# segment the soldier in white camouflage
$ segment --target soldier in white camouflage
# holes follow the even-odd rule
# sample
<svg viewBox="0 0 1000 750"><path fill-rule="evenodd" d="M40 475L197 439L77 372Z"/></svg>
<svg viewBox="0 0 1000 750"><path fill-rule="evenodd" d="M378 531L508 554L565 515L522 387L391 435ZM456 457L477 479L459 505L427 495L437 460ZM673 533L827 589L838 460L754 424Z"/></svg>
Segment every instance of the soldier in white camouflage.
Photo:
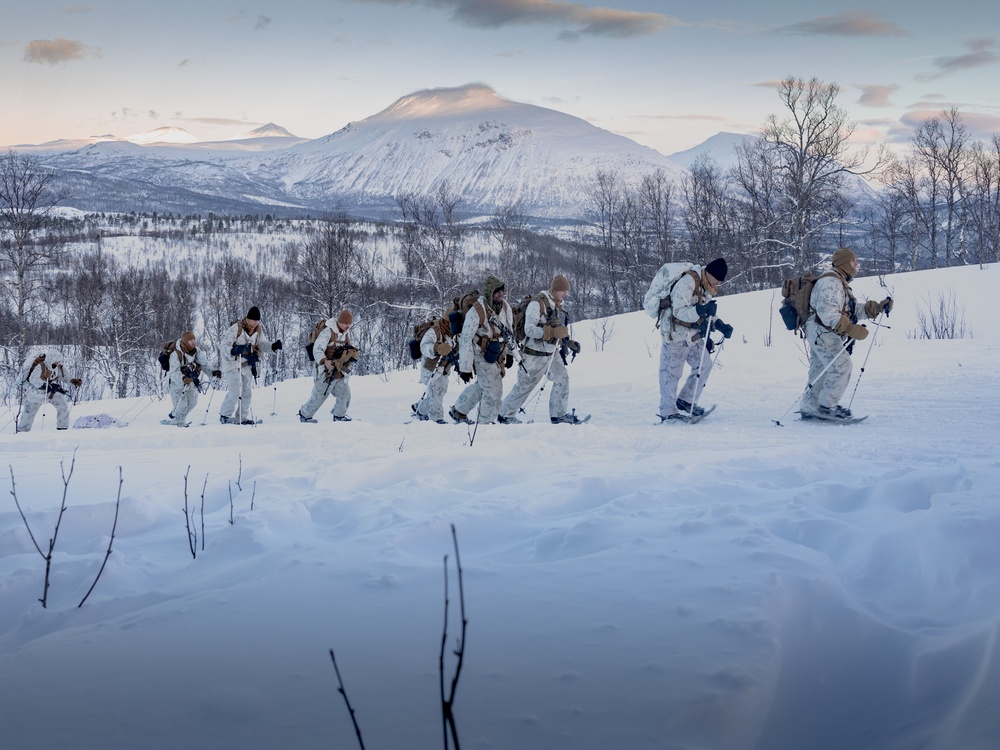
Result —
<svg viewBox="0 0 1000 750"><path fill-rule="evenodd" d="M348 331L353 323L353 314L345 308L334 318L328 319L326 325L318 335L313 346L315 359L313 376L314 382L310 398L299 410L298 415L301 422L316 423L315 414L330 395L336 400L331 413L334 422L348 422L353 420L346 414L351 402L350 374L353 363L358 359L358 350L351 342Z"/></svg>
<svg viewBox="0 0 1000 750"><path fill-rule="evenodd" d="M861 313L871 320L892 311L893 301L889 296L879 302L869 300L860 308L848 283L858 272L858 263L855 252L843 246L832 255L832 270L821 275L814 284L810 297L810 314L805 324L805 336L809 346L809 384L799 406L803 419L814 418L840 420L853 418L850 410L838 404L847 387L852 369L851 355L854 341L866 339L868 332L867 328L857 323Z"/></svg>
<svg viewBox="0 0 1000 750"><path fill-rule="evenodd" d="M549 398L549 414L551 423L577 423L581 420L568 410L569 390L569 377L566 364L566 350L578 353L581 345L569 339L568 316L562 306L571 286L565 275L558 274L553 278L549 289L534 297L524 310L524 340L522 350L522 363L518 370L518 381L503 401L498 419L502 424L515 424L521 421L517 416L518 412L542 379L547 376L553 383Z"/></svg>
<svg viewBox="0 0 1000 750"><path fill-rule="evenodd" d="M505 284L498 278L490 274L484 282L483 293L466 314L459 340L459 365L460 377L467 385L448 414L457 422L468 422L471 411L478 406L477 420L486 425L495 422L499 413L502 397L502 379L506 370L514 365L516 345L508 339L513 335L513 311L504 298Z"/></svg>

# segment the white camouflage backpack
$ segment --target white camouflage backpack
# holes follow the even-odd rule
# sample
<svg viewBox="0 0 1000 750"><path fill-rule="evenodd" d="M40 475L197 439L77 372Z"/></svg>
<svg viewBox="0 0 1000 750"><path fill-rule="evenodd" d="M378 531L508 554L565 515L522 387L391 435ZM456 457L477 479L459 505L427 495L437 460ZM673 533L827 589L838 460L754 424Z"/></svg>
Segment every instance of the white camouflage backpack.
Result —
<svg viewBox="0 0 1000 750"><path fill-rule="evenodd" d="M643 308L657 323L657 328L670 305L670 297L674 286L684 274L688 273L695 277L696 286L700 280L699 266L688 262L665 263L654 277L644 298ZM663 299L667 299L667 307L661 310L660 304Z"/></svg>

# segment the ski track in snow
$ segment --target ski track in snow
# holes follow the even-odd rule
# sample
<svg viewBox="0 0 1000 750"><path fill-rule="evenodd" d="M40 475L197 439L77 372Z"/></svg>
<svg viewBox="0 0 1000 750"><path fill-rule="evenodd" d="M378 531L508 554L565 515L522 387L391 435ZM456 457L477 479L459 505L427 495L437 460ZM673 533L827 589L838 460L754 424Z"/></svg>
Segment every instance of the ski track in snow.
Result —
<svg viewBox="0 0 1000 750"><path fill-rule="evenodd" d="M192 414L195 425L185 431L158 425L168 402L150 404L126 429L53 431L51 411L30 434L0 436L36 539L47 544L62 495L59 463L77 460L54 558L49 609L39 605L44 567L11 500L0 506L0 710L5 748L350 748L355 742L327 654L333 647L368 747L432 747L440 745L437 661L442 629L444 555L450 556L451 642L459 629L450 523L458 531L470 631L455 711L463 743L486 748L962 748L1000 747L998 629L1000 622L999 342L987 325L987 290L996 288L1000 268L990 266L896 276L893 327L877 337L852 408L872 418L851 427L804 423L782 414L804 387L805 368L794 337L775 327L773 347L763 346L771 292L720 299L720 315L737 327L705 394L719 409L699 425L652 425L659 344L650 320L640 313L620 317L604 352L594 353L586 321L575 325L585 353L571 365L571 404L595 416L590 425L480 425L473 446L464 425L402 424L420 388L415 371L352 380L354 423L300 425L294 414L310 388L304 378L279 384L272 418L272 388L258 390L253 401L265 424L255 428L218 425L216 397L204 428L205 396ZM921 294L960 285L976 339L932 342L906 339ZM196 522L205 485L205 550L191 559L182 514L185 471ZM121 466L125 477L114 554L89 601L76 609L104 557ZM80 404L72 415L139 413L137 400ZM870 341L858 343L849 395ZM854 288L876 294L875 279L860 279ZM445 405L460 393L453 381Z"/></svg>

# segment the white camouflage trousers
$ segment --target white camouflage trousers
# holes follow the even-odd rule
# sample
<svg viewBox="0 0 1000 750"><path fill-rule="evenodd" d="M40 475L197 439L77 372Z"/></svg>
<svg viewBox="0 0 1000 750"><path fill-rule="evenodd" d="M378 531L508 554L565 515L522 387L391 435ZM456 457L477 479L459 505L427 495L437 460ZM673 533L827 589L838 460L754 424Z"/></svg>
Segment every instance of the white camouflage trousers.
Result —
<svg viewBox="0 0 1000 750"><path fill-rule="evenodd" d="M327 382L326 377L327 371L324 366L317 366L314 375L314 383L310 398L300 409L301 415L307 418L312 418L329 396L334 397L335 401L334 407L331 412L334 417L345 417L350 404L351 394L349 383L349 376Z"/></svg>
<svg viewBox="0 0 1000 750"><path fill-rule="evenodd" d="M46 399L45 389L33 388L25 388L21 415L16 426L19 432L27 432L31 429L35 416L42 405L48 400L56 409L57 419L57 429L68 429L70 409L69 401L64 394L58 393L51 394L51 398Z"/></svg>
<svg viewBox="0 0 1000 750"><path fill-rule="evenodd" d="M832 409L837 406L848 385L852 369L851 357L844 348L845 340L839 335L819 326L812 319L806 323L806 339L809 343L809 386L800 403L800 410L805 413L812 414L816 413L820 405ZM825 367L825 372L820 376Z"/></svg>
<svg viewBox="0 0 1000 750"><path fill-rule="evenodd" d="M227 393L220 410L220 414L238 422L242 422L251 418L252 410L251 398L252 394L253 379L250 367L244 366L237 370L231 370L224 373L224 378L227 389Z"/></svg>
<svg viewBox="0 0 1000 750"><path fill-rule="evenodd" d="M552 381L552 387L549 398L549 417L561 417L568 412L569 380L567 368L557 350L551 356L524 355L521 365L517 365L517 382L503 401L500 412L504 418L515 418L518 412L548 371L548 379Z"/></svg>
<svg viewBox="0 0 1000 750"><path fill-rule="evenodd" d="M426 385L426 391L417 405L416 413L420 416L435 421L444 419L444 412L443 401L449 385L450 375L440 371L435 371L430 377Z"/></svg>
<svg viewBox="0 0 1000 750"><path fill-rule="evenodd" d="M692 404L696 404L712 370L712 358L707 352L703 339L693 343L681 341L662 344L659 371L660 400L659 415L664 418L677 413L676 400L679 398ZM690 366L691 371L680 393L676 393L686 362Z"/></svg>
<svg viewBox="0 0 1000 750"><path fill-rule="evenodd" d="M484 424L495 422L500 410L503 384L499 367L497 363L490 364L486 362L483 354L477 346L474 355L475 380L464 388L454 405L455 410L461 414L470 415L471 411L479 404L478 421Z"/></svg>
<svg viewBox="0 0 1000 750"><path fill-rule="evenodd" d="M186 385L182 382L170 383L170 393L173 405L172 413L174 424L183 425L187 423L187 416L196 406L198 399L198 392L193 384Z"/></svg>

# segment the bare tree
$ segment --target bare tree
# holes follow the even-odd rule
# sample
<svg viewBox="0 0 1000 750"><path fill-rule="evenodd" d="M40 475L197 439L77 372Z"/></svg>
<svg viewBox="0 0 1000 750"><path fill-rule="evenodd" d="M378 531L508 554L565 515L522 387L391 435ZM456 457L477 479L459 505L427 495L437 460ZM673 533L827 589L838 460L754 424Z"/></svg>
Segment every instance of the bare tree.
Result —
<svg viewBox="0 0 1000 750"><path fill-rule="evenodd" d="M17 330L15 334L16 361L23 361L27 348L27 324L31 304L42 282L41 271L54 262L56 247L55 242L35 239L36 232L42 225L48 211L62 199L52 190L53 174L43 168L34 157L19 154L11 150L0 159L0 229L4 230L4 235L0 237L0 265L8 267L13 276L13 283L2 287L12 299L17 322Z"/></svg>
<svg viewBox="0 0 1000 750"><path fill-rule="evenodd" d="M845 193L845 178L850 175L865 175L881 169L888 163L888 152L881 146L871 160L869 149L851 150L848 143L855 129L845 111L836 104L840 86L813 78L808 81L790 76L779 84L778 95L787 112L784 118L771 114L762 129L763 147L757 153L767 158L770 168L775 171L777 191L773 196L773 212L781 221L772 226L769 240L785 245L795 269L802 270L814 263L820 239L825 230L836 223L836 213L831 214L830 208L844 201ZM737 154L741 160L755 154L752 149L740 149Z"/></svg>

